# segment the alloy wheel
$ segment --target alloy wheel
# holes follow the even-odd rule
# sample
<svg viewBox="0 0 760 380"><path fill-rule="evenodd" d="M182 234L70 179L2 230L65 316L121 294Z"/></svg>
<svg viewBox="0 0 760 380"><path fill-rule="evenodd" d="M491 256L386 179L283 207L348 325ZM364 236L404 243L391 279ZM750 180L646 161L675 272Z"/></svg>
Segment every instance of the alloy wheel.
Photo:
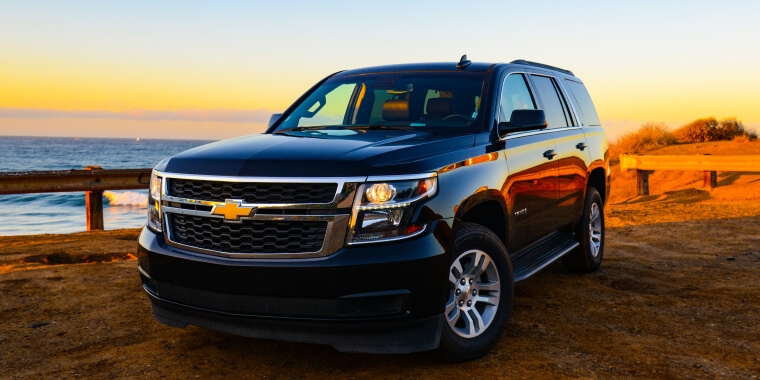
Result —
<svg viewBox="0 0 760 380"><path fill-rule="evenodd" d="M598 204L595 201L591 206L589 221L589 232L590 246L592 257L596 258L599 254L600 249L601 245L602 235L602 220Z"/></svg>
<svg viewBox="0 0 760 380"><path fill-rule="evenodd" d="M458 335L465 338L474 338L483 333L494 320L500 299L500 285L498 272L495 264L489 255L481 250L473 249L463 253L451 264L449 276L450 295L445 307L445 314L449 327Z"/></svg>

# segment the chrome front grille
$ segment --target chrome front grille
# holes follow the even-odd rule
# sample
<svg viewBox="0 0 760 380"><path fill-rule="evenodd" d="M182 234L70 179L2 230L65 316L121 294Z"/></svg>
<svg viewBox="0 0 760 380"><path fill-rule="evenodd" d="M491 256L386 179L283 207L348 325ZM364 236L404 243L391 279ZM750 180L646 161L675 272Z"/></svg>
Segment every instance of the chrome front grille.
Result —
<svg viewBox="0 0 760 380"><path fill-rule="evenodd" d="M304 221L246 220L239 223L225 223L222 219L185 215L169 214L169 222L172 237L175 241L181 244L198 248L234 254L257 252L265 254L279 254L315 253L320 251L323 245L327 228L328 221Z"/></svg>
<svg viewBox="0 0 760 380"><path fill-rule="evenodd" d="M254 183L246 182L229 182L186 179L169 179L167 189L170 196L190 199L223 202L227 199L236 199L243 200L248 203L269 204L277 204L290 203L294 204L311 203L331 203L336 196L337 183L298 183L258 182Z"/></svg>
<svg viewBox="0 0 760 380"><path fill-rule="evenodd" d="M351 209L358 183L365 181L367 177L351 178L271 178L192 176L167 173L159 173L163 177L162 210L168 244L193 253L240 259L263 258L261 259L323 257L335 252L343 246L349 222ZM253 211L233 219L222 212L212 212L216 206L240 208Z"/></svg>

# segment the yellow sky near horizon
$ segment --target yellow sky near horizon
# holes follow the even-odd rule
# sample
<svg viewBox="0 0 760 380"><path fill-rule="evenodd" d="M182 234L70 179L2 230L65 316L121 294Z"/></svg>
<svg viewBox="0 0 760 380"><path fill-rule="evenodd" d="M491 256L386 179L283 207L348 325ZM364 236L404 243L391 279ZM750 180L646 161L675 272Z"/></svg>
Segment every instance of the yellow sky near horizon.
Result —
<svg viewBox="0 0 760 380"><path fill-rule="evenodd" d="M273 4L249 4L223 1L217 4L189 4L169 0L160 4L139 0L128 5L86 1L73 5L41 0L0 5L0 135L44 135L106 137L138 134L144 137L169 138L179 135L201 139L229 138L250 130L263 130L269 114L280 112L317 81L338 70L395 63L456 60L464 52L474 61L507 62L520 57L573 70L586 84L612 139L647 122L664 122L674 128L700 117L737 118L747 127L760 132L760 79L754 64L760 59L760 28L751 15L760 13L760 4L729 0L718 5L704 0L664 3L647 0L636 4L591 4L541 0L532 5L491 5L490 15L511 15L508 26L481 21L485 10L448 0L439 2L437 8L391 0L388 4L322 5L294 0ZM393 4L405 4L406 15L415 15L415 23L381 22L399 19ZM457 28L447 28L445 21L457 14ZM565 25L569 17L587 21ZM357 25L344 20L366 20Z"/></svg>
<svg viewBox="0 0 760 380"><path fill-rule="evenodd" d="M261 110L264 114L280 112L321 77L333 71L296 76L276 71L267 77L237 72L198 71L185 68L170 70L154 67L108 63L82 67L74 60L60 59L51 67L40 59L22 59L16 57L15 65L0 64L0 80L4 89L0 94L0 109L75 111L71 117L42 116L34 118L0 118L0 134L31 134L99 137L129 125L104 118L77 116L76 111L105 111L117 114L144 111ZM597 75L582 76L588 86L604 124L613 139L621 134L646 122L665 122L673 128L698 118L711 116L719 118L736 117L751 129L760 130L760 107L756 106L760 93L760 81L757 76L734 84L731 77L701 77L697 82L691 78L656 78L665 85L655 89L635 75L617 78L612 83ZM177 120L173 123L150 123L146 120L130 120L131 128L159 138L171 138L178 130L199 139L211 139L232 137L250 130L263 131L266 114L249 121L224 122L217 120L216 127L211 127L214 120L206 120L207 132L195 128L200 120ZM135 133L123 134L118 137L132 137ZM173 131L164 134L155 132L161 130Z"/></svg>
<svg viewBox="0 0 760 380"><path fill-rule="evenodd" d="M220 73L185 67L167 68L132 65L110 62L82 67L77 61L70 62L64 58L59 58L51 65L48 59L31 59L17 60L17 65L0 65L0 81L5 89L0 92L0 106L7 108L32 108L68 111L99 110L116 112L131 109L163 110L172 109L247 109L268 108L286 105L295 100L293 96L306 90L312 83L304 84L299 88L293 85L291 91L286 91L267 77L259 78L252 75L241 77L239 72Z"/></svg>

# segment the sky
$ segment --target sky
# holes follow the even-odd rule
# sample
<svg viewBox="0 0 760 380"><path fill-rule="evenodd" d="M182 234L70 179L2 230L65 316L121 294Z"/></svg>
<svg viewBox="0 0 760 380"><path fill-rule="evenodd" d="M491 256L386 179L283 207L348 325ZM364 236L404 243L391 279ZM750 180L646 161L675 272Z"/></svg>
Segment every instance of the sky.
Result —
<svg viewBox="0 0 760 380"><path fill-rule="evenodd" d="M673 129L699 117L734 118L760 133L760 76L757 69L760 58L760 1L528 1L469 2L457 1L258 1L5 1L0 4L0 135L198 139L215 140L262 132L270 115L281 111L324 76L346 69L406 62L457 62L462 54L477 62L509 62L516 59L536 61L572 70L585 83L611 140L648 122L664 122Z"/></svg>

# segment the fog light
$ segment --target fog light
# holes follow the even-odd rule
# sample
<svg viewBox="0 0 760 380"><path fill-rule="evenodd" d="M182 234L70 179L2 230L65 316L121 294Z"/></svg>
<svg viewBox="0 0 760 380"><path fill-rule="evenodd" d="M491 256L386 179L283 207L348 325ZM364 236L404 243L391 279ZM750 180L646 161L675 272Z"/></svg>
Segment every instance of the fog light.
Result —
<svg viewBox="0 0 760 380"><path fill-rule="evenodd" d="M388 209L384 210L365 211L364 213L362 221L362 229L379 229L383 228L396 227L400 224L404 209Z"/></svg>

